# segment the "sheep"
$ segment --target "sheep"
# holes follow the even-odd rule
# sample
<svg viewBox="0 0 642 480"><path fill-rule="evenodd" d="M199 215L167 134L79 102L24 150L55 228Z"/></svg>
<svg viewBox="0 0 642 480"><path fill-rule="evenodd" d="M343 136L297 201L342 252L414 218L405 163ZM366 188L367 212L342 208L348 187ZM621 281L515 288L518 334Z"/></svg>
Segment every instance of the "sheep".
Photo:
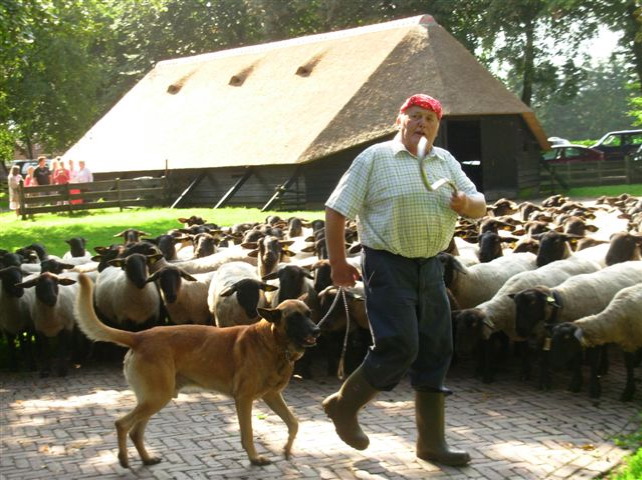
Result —
<svg viewBox="0 0 642 480"><path fill-rule="evenodd" d="M239 245L236 245L219 251L212 255L200 258L188 260L168 262L163 258L151 266L151 271L153 272L170 265L176 266L180 268L185 272L189 274L197 274L210 272L218 270L223 265L230 262L242 261L256 267L258 258L249 256L248 251Z"/></svg>
<svg viewBox="0 0 642 480"><path fill-rule="evenodd" d="M207 299L209 311L218 327L224 327L236 325L245 325L253 323L260 319L256 307L267 307L267 300L264 292L277 290L275 287L264 282L258 277L256 267L244 262L230 262L221 266L213 276L208 293Z"/></svg>
<svg viewBox="0 0 642 480"><path fill-rule="evenodd" d="M116 325L128 327L134 330L140 330L151 324L159 324L161 302L160 295L155 284L147 283L149 263L155 262L163 256L159 254L149 257L136 253L124 258L118 258L108 261L109 267L100 272L96 280L95 297L96 309L104 320Z"/></svg>
<svg viewBox="0 0 642 480"><path fill-rule="evenodd" d="M536 268L536 256L532 253L522 253L514 254L504 257L499 257L488 263L481 263L466 267L450 254L440 253L438 257L444 266L444 279L446 287L450 289L461 308L471 308L491 298L509 278L518 273Z"/></svg>
<svg viewBox="0 0 642 480"><path fill-rule="evenodd" d="M125 229L117 234L113 235L114 238L119 237L123 237L125 245L135 243L140 241L141 237L150 236L150 234L140 230L133 228L129 229Z"/></svg>
<svg viewBox="0 0 642 480"><path fill-rule="evenodd" d="M183 235L177 236L169 234L165 234L152 238L145 238L144 241L149 242L157 246L162 253L165 259L169 261L177 259L177 251L176 246L177 244L184 245L188 243L191 245L191 241L190 237Z"/></svg>
<svg viewBox="0 0 642 480"><path fill-rule="evenodd" d="M357 281L354 287L344 288L350 323L348 332L346 332L347 323L346 308L341 295L335 304L336 296L340 295L338 287L330 286L319 292L320 313L323 318L318 324L321 329L321 334L319 338L318 348L311 357L322 357L327 363L327 375L336 375L341 378L342 374L349 375L362 361L366 354L368 347L373 343L365 304L364 285L362 281ZM342 346L348 334L343 371L342 373L340 361L342 353ZM334 309L330 310L334 303Z"/></svg>
<svg viewBox="0 0 642 480"><path fill-rule="evenodd" d="M629 261L616 264L594 272L574 276L554 287L537 285L508 295L515 301L516 311L515 327L517 334L523 337L533 337L539 346L544 348L539 352L541 361L540 388L549 389L551 382L548 359L546 327L556 323L572 321L587 315L593 314L603 310L621 289L642 282L642 262ZM581 375L575 375L570 386L571 391L578 391L581 387ZM598 385L593 381L589 388L591 397L599 396Z"/></svg>
<svg viewBox="0 0 642 480"><path fill-rule="evenodd" d="M479 246L479 250L477 253L480 263L487 263L504 255L504 248L502 244L508 243L515 244L519 239L513 236L503 236L493 232L485 232L480 235L478 240Z"/></svg>
<svg viewBox="0 0 642 480"><path fill-rule="evenodd" d="M241 244L245 248L251 248L253 249L248 256L257 258L257 265L259 272L259 276L262 277L277 270L279 262L289 262L290 258L296 254L287 249L295 242L291 240L284 241L272 235L261 237L256 243L248 242Z"/></svg>
<svg viewBox="0 0 642 480"><path fill-rule="evenodd" d="M311 310L311 318L316 324L320 318L319 314L320 310L317 293L313 283L314 277L308 270L298 265L290 264L279 264L277 270L262 277L262 281L277 281L271 285L275 285L278 289L274 295L267 295L271 306L275 307L283 301L287 299L296 299L306 295L305 302Z"/></svg>
<svg viewBox="0 0 642 480"><path fill-rule="evenodd" d="M213 325L212 319L207 302L208 292L214 272L191 275L174 266L167 266L155 272L147 278L147 282L157 282L170 322L177 325L186 324L192 324Z"/></svg>
<svg viewBox="0 0 642 480"><path fill-rule="evenodd" d="M635 285L620 290L605 309L600 312L578 319L573 322L564 322L553 326L551 330L551 338L550 351L551 363L555 366L566 364L569 360L581 355L581 350L610 343L614 343L620 346L624 352L626 369L626 384L620 398L623 401L631 401L635 392L634 368L636 355L642 348L642 283ZM595 377L594 381L599 382L599 377Z"/></svg>
<svg viewBox="0 0 642 480"><path fill-rule="evenodd" d="M31 337L33 330L33 325L29 316L21 313L21 298L24 294L24 288L17 286L23 279L23 273L18 266L11 266L0 269L0 333L4 334L7 341L9 368L14 371L18 370L21 360L30 371L35 368Z"/></svg>
<svg viewBox="0 0 642 480"><path fill-rule="evenodd" d="M74 311L74 304L77 294L77 274L70 274L66 277L56 275L49 272L45 272L35 276L31 276L15 286L25 289L25 293L21 299L23 314L27 314L33 323L37 341L40 360L40 376L45 377L50 374L52 365L54 365L57 376L67 376L72 351L72 347L75 324ZM52 345L51 339L56 339L55 346L57 351L55 362L50 358Z"/></svg>
<svg viewBox="0 0 642 480"><path fill-rule="evenodd" d="M601 267L595 262L588 260L572 258L556 261L539 268L519 273L508 279L492 298L474 308L465 309L452 313L457 327L457 350L461 353L471 352L474 345L481 345L481 354L485 356L487 351L491 346L491 336L496 333L503 332L512 340L520 340L515 330L515 302L507 295L535 285L555 286L574 275L598 271ZM483 382L492 382L493 373L490 369L488 363L483 363L478 369L483 372ZM529 373L528 365L524 363L522 377L528 377Z"/></svg>
<svg viewBox="0 0 642 480"><path fill-rule="evenodd" d="M91 258L91 253L86 250L86 239L82 237L73 237L64 241L70 246L70 250L63 255L62 260L67 260L71 258Z"/></svg>
<svg viewBox="0 0 642 480"><path fill-rule="evenodd" d="M609 243L595 246L572 252L568 242L576 242L583 237L551 231L539 236L540 246L538 253L537 263L540 267L553 261L563 259L572 256L579 258L587 259L598 262L602 266L612 265L616 263L631 260L635 260L640 258L640 251L636 247L637 241L626 232L622 232L611 235Z"/></svg>
<svg viewBox="0 0 642 480"><path fill-rule="evenodd" d="M537 285L509 294L516 304L516 331L519 336L525 337L534 333L543 333L544 324L548 324L571 321L584 316L598 312L605 308L618 291L642 281L642 262L636 261L628 261L609 266L595 272L576 275L556 286Z"/></svg>

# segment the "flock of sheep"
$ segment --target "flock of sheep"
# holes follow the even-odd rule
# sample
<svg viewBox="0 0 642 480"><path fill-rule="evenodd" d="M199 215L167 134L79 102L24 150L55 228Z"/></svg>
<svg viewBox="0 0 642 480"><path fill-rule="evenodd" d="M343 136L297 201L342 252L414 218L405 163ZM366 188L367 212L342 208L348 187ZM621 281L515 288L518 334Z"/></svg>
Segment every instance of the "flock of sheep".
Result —
<svg viewBox="0 0 642 480"><path fill-rule="evenodd" d="M41 375L66 375L73 356L87 341L76 326L75 307L80 272L95 281L94 300L98 314L105 323L134 331L166 324L205 324L223 327L260 321L256 307L275 305L288 298L304 298L323 333L317 355L307 355L298 364L298 374L310 375L310 362L321 357L334 372L342 359L342 337L354 366L360 362L370 342L362 282L342 293L331 284L322 222L272 216L264 222L221 227L197 217L177 219L183 226L154 237L134 227L113 235L123 242L108 246L94 246L91 254L83 238L69 238L70 250L62 258L48 254L44 245L35 243L13 252L0 251L0 328L8 340L11 368L39 367ZM605 345L617 343L625 354L627 374L622 400L631 400L635 391L633 371L642 357L642 200L625 194L618 197L603 197L586 204L555 195L538 204L501 199L489 207L487 216L475 222L460 218L456 233L448 249L439 254L450 296L457 358L473 355L476 373L486 382L493 380L497 363L511 346L520 353L522 378L530 378L532 361L537 362L539 388L551 388L551 367L572 366L571 391L581 390L583 363L590 364L589 395L600 396L599 376L606 370ZM355 226L351 222L346 229L346 247L351 261L359 268L359 241Z"/></svg>

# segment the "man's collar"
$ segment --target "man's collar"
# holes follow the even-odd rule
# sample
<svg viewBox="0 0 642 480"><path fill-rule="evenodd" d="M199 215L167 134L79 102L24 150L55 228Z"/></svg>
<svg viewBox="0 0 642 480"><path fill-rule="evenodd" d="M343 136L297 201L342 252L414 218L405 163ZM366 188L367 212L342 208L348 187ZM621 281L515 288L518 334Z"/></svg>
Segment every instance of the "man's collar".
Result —
<svg viewBox="0 0 642 480"><path fill-rule="evenodd" d="M391 141L394 156L403 151L415 157L418 157L407 150L406 146L405 146L400 139L400 136L398 133ZM433 156L437 152L435 152L434 146L426 153L425 158Z"/></svg>

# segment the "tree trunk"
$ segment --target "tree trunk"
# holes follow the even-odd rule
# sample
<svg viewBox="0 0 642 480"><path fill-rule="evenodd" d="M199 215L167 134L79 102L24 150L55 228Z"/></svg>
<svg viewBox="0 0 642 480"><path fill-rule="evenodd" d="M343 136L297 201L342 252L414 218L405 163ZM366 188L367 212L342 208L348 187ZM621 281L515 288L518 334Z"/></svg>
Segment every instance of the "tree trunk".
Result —
<svg viewBox="0 0 642 480"><path fill-rule="evenodd" d="M529 22L525 29L526 41L524 50L523 73L523 81L522 100L527 106L531 105L533 90L534 66L534 22Z"/></svg>
<svg viewBox="0 0 642 480"><path fill-rule="evenodd" d="M628 19L624 31L625 40L628 41L631 46L635 63L635 71L637 75L639 83L639 87L642 91L642 42L636 40L640 27L635 2L630 2L627 6L627 15Z"/></svg>

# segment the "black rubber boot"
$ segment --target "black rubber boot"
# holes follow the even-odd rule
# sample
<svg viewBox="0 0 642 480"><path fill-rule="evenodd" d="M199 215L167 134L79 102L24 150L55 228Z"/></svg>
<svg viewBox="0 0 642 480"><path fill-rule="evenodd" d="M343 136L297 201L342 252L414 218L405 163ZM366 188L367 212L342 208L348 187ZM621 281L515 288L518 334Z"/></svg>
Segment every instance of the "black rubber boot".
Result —
<svg viewBox="0 0 642 480"><path fill-rule="evenodd" d="M344 383L338 392L331 395L324 400L322 404L325 411L328 416L334 423L336 432L343 441L350 446L358 450L363 450L367 448L369 444L369 438L362 430L358 422L357 416L360 409L368 403L379 391L375 389L368 383L359 366Z"/></svg>
<svg viewBox="0 0 642 480"><path fill-rule="evenodd" d="M418 457L424 460L451 466L462 466L470 463L470 456L466 451L451 449L447 444L445 438L445 394L438 392L416 392L415 402L416 412L416 420L418 432L417 447L416 452Z"/></svg>

